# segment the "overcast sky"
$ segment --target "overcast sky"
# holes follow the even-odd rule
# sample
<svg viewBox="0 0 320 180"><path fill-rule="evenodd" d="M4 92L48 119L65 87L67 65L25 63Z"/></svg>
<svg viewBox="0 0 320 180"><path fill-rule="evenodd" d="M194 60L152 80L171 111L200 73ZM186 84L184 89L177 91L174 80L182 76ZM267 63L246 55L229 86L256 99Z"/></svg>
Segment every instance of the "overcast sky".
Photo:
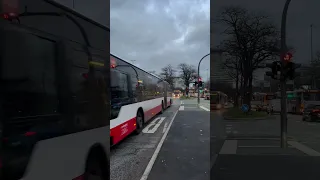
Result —
<svg viewBox="0 0 320 180"><path fill-rule="evenodd" d="M320 50L320 20L319 22L320 13L319 9L320 5L320 0L292 0L290 4L288 13L287 22L287 45L292 45L296 49L296 53L294 55L294 61L301 63L306 63L310 62L310 41L310 24L314 23L313 34L313 52ZM285 0L221 0L212 0L211 3L211 9L212 13L210 17L215 18L222 7L232 5L238 5L246 8L253 11L257 11L264 12L270 15L274 20L280 29L282 10L285 4ZM213 45L215 46L219 44L222 38L220 33L222 28L215 24L211 24L213 29Z"/></svg>
<svg viewBox="0 0 320 180"><path fill-rule="evenodd" d="M111 53L112 53L130 62L134 59L137 65L144 69L160 72L161 68L169 63L175 66L183 62L196 65L201 57L209 52L210 36L210 29L209 22L210 15L209 0L110 0ZM313 33L313 52L320 50L320 20L319 22L320 13L319 9L320 5L320 0L292 0L288 11L287 32L287 44L295 47L294 61L307 64L310 60L310 23L314 24ZM285 0L213 0L211 3L211 18L215 18L220 9L225 6L232 5L239 5L253 11L261 11L270 15L274 20L276 24L280 27L281 15ZM89 4L87 0L74 0L76 10L93 19L105 25L107 25L109 15L106 9L109 3L105 0L91 0ZM213 46L218 45L222 39L220 34L221 28L217 25L211 24L212 31L211 38ZM209 68L209 57L203 61L202 68L202 77L207 77L206 69ZM72 0L55 0L72 8Z"/></svg>
<svg viewBox="0 0 320 180"><path fill-rule="evenodd" d="M111 53L128 61L135 60L134 64L146 70L151 71L161 72L161 68L169 64L176 66L181 63L188 63L196 66L201 58L205 55L209 53L210 45L210 0L111 0L110 7L111 50ZM201 68L203 78L207 79L207 73L206 69L210 68L209 64L210 58L204 59Z"/></svg>

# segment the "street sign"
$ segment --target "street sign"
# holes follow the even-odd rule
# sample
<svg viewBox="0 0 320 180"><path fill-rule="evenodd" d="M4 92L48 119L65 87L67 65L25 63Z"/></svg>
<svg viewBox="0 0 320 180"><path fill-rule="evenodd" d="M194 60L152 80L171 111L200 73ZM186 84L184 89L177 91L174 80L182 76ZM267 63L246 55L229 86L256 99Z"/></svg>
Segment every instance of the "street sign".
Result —
<svg viewBox="0 0 320 180"><path fill-rule="evenodd" d="M241 108L243 112L248 112L249 108L250 107L246 104L243 104Z"/></svg>

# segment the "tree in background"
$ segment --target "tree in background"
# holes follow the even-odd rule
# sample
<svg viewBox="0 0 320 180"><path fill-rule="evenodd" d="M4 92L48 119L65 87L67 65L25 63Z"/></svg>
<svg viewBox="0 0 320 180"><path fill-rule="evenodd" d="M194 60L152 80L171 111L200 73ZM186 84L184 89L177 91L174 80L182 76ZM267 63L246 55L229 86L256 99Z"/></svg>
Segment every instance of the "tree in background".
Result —
<svg viewBox="0 0 320 180"><path fill-rule="evenodd" d="M161 69L162 72L160 74L162 78L163 79L168 82L171 87L174 88L175 79L175 75L176 71L171 65L172 64L170 64L166 66Z"/></svg>
<svg viewBox="0 0 320 180"><path fill-rule="evenodd" d="M223 33L227 38L222 42L220 46L226 53L229 58L233 58L238 62L241 74L243 78L243 90L244 102L250 106L250 102L252 98L252 94L253 72L260 67L267 61L274 60L278 52L275 51L276 44L278 43L279 37L279 33L276 27L270 20L268 16L251 12L244 8L231 6L224 8L216 22L226 27Z"/></svg>
<svg viewBox="0 0 320 180"><path fill-rule="evenodd" d="M196 71L197 73L195 66L186 64L187 63L182 63L178 65L178 69L180 70L180 78L182 79L183 83L186 87L187 88L185 89L189 88L189 84L194 81L197 77L196 76ZM188 91L186 90L186 95L188 95Z"/></svg>

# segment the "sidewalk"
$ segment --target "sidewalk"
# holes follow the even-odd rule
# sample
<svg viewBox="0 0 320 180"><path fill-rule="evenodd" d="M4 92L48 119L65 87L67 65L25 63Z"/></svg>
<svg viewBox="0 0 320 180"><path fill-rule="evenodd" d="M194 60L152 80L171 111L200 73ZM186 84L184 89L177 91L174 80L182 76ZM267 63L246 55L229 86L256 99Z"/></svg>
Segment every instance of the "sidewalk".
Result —
<svg viewBox="0 0 320 180"><path fill-rule="evenodd" d="M211 171L211 179L218 180L237 180L241 179L252 180L301 180L301 179L308 180L320 180L320 173L318 173L320 165L320 156L311 156L304 153L293 146L289 145L287 149L283 149L279 147L280 141L276 138L256 138L238 138L227 139L222 147L214 165Z"/></svg>

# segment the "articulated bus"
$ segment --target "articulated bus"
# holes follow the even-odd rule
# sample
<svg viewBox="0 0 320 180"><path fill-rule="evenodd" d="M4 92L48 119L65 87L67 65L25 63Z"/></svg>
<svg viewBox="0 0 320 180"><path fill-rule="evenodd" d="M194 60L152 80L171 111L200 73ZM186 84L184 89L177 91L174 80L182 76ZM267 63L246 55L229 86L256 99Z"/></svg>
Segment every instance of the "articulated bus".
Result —
<svg viewBox="0 0 320 180"><path fill-rule="evenodd" d="M138 134L142 131L144 124L158 114L161 113L172 104L172 94L173 92L168 83L160 78L141 69L111 54L110 60L111 72L111 110L110 133L110 139L111 145L117 144L127 136L132 133Z"/></svg>
<svg viewBox="0 0 320 180"><path fill-rule="evenodd" d="M9 1L0 0L0 81L1 85L0 106L0 180L70 180L109 179L110 123L110 75L109 28L99 24L69 9L49 0L29 0ZM127 114L130 114L130 110L126 108Z"/></svg>
<svg viewBox="0 0 320 180"><path fill-rule="evenodd" d="M214 109L224 109L228 104L228 97L225 93L218 91L213 91L212 93L211 91L210 97L211 95L210 100L210 104L213 110Z"/></svg>
<svg viewBox="0 0 320 180"><path fill-rule="evenodd" d="M305 108L310 104L316 105L320 105L320 90L305 90L299 89L301 90L288 91L286 92L287 96L287 112L297 114L302 114ZM277 92L277 98L273 100L271 104L275 110L276 111L280 111L281 109L281 96L280 92Z"/></svg>

